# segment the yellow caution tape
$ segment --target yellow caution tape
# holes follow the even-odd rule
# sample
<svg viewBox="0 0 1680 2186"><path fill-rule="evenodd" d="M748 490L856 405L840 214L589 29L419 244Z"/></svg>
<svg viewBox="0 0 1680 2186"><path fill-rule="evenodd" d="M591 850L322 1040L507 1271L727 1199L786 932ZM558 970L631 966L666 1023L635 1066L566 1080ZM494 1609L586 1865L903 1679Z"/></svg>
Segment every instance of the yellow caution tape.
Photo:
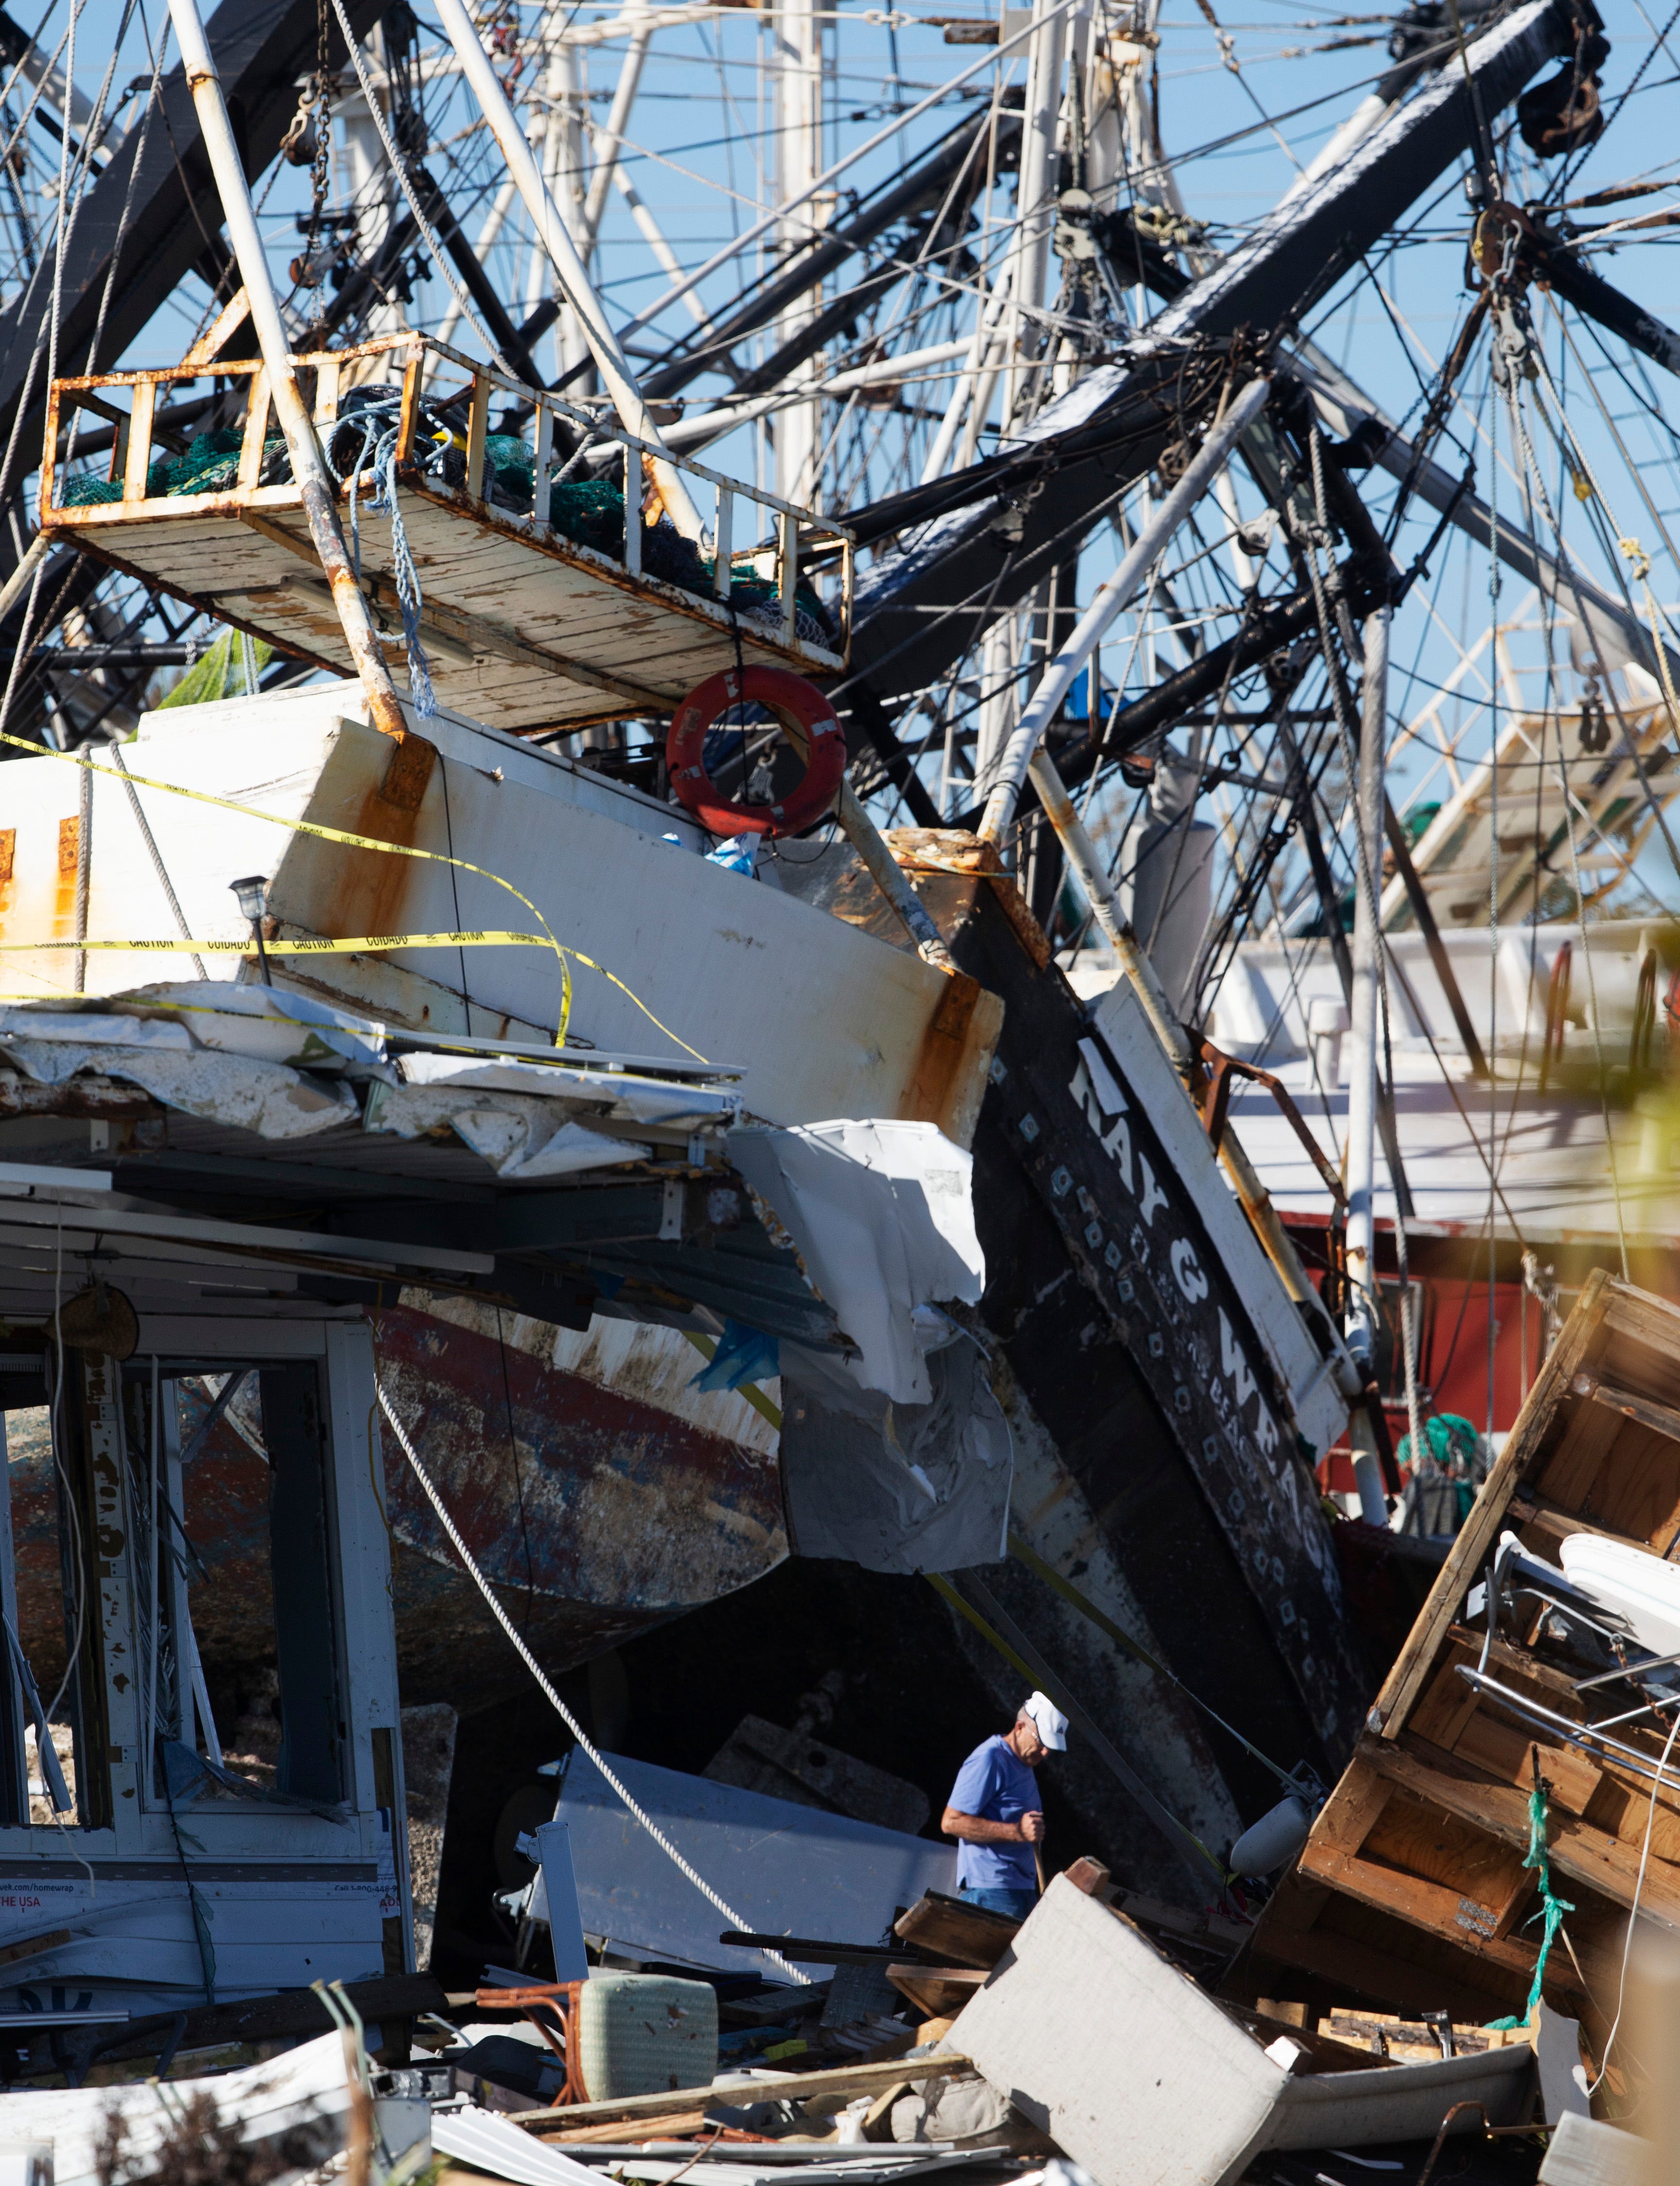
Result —
<svg viewBox="0 0 1680 2186"><path fill-rule="evenodd" d="M658 1029L698 1062L708 1060L659 1020L629 985L586 954L557 941L540 909L510 881L470 861L414 846L393 844L311 821L271 814L240 802L99 763L78 753L56 752L0 729L0 742L34 758L52 758L136 787L145 787L334 844L447 866L479 875L510 893L531 912L542 928L541 936L507 936L504 940L552 948L559 961L563 985L561 1013L554 1045L564 1045L572 1006L573 983L568 957L599 974L621 990ZM357 952L374 946L477 945L470 934L424 937L386 937L376 942L367 940L284 944L284 953ZM182 942L135 944L42 942L7 945L31 950L62 947L91 949L128 946L200 953L207 949L220 954L241 944Z"/></svg>
<svg viewBox="0 0 1680 2186"><path fill-rule="evenodd" d="M304 937L263 941L267 955L349 954L428 947L463 947L516 945L551 946L548 937L511 931L487 931L358 937L344 939ZM259 953L253 940L207 940L184 939L68 939L0 942L0 953L33 953L37 951L232 954L256 961Z"/></svg>

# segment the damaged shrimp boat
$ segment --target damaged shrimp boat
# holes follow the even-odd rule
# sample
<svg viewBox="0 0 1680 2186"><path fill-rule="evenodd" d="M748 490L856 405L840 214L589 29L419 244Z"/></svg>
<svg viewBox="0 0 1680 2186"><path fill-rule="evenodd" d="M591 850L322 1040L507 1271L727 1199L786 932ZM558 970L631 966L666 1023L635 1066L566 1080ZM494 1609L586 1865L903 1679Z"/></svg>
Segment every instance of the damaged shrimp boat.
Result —
<svg viewBox="0 0 1680 2186"><path fill-rule="evenodd" d="M1211 1090L1140 972L1088 1007L1063 979L1044 931L1061 872L1090 877L1058 804L1071 655L1029 708L1012 786L1047 818L1016 887L991 819L972 834L931 799L891 721L1068 562L1107 511L1159 468L1174 524L1240 446L1269 502L1292 506L1322 430L1336 435L1318 520L1341 618L1387 612L1401 579L1347 479L1371 453L1502 554L1534 547L1403 440L1293 329L1541 70L1602 46L1587 0L1525 0L1403 71L1228 256L1177 257L1134 223L1123 251L1168 308L1055 372L988 458L932 463L921 483L840 524L673 452L578 262L501 81L465 18L447 36L556 277L575 358L608 392L589 409L505 367L504 311L487 362L409 328L292 352L203 25L177 0L183 76L244 283L176 367L57 377L48 390L39 539L345 683L147 714L122 753L10 759L0 926L10 992L0 1150L60 1180L99 1173L125 1219L227 1225L223 1293L267 1326L325 1304L367 1326L390 1412L507 1612L557 1669L758 1578L790 1554L944 1574L962 1611L1028 1667L1074 1662L1100 1765L1219 1845L1277 1791L1113 1637L1128 1633L1265 1752L1323 1779L1346 1754L1368 1692L1312 1470L1369 1390ZM206 1707L265 1651L260 1509L274 1471L248 1360L171 1377ZM706 726L752 675L837 683L764 767L766 802L817 780L845 737L853 769L804 816L839 830L774 863L711 848L680 782L707 770ZM413 1464L391 1462L384 1491L406 1696L482 1696L517 1673ZM130 1361L179 1356L158 1331L196 1290L118 1224L53 1219L0 1303L14 1330L61 1329L71 1304ZM1084 763L1137 753L1187 708L1309 642L1322 611L1296 552L1288 594L1251 603L1241 631L1114 714ZM59 1466L46 1454L17 1483L31 1647L53 1657ZM677 717L649 794L546 748L588 725ZM1021 183L1059 203L1056 109L1065 27L1053 9L1033 32L1039 106L1022 112ZM1089 266L1108 244L1070 198L1054 254ZM920 827L883 838L859 799L897 784ZM213 976L140 983L136 954L156 964ZM682 359L647 383L663 403L692 364ZM1023 1595L1022 1568L1072 1591ZM878 550L854 599L854 548Z"/></svg>
<svg viewBox="0 0 1680 2186"><path fill-rule="evenodd" d="M1003 1557L1011 1533L1149 1643L1209 1701L1317 1774L1335 1767L1364 1687L1310 1466L1346 1421L1349 1361L1260 1202L1244 1214L1184 1085L1128 989L1089 1012L1069 989L1012 880L975 857L972 837L882 836L855 810L817 863L731 871L685 811L549 752L518 731L620 709L629 630L644 681L728 668L736 649L820 670L815 628L843 660L848 583L815 615L798 559L820 527L763 495L771 544L735 558L749 588L721 612L709 572L654 575L630 532L594 547L513 508L483 456L497 376L412 337L353 356L297 357L329 434L356 372L398 371L399 416L466 412L468 463L458 483L421 472L398 446L395 504L353 504L367 597L397 583L391 505L425 552L423 631L440 633L439 689L492 717L401 701L397 736L353 684L149 715L118 766L45 756L10 765L11 866L0 925L13 989L59 996L7 1010L4 1148L59 1169L105 1168L121 1205L272 1225L316 1241L296 1276L230 1283L280 1319L315 1296L367 1314L389 1398L507 1609L554 1668L760 1576L789 1553L845 1557L878 1570L966 1572L969 1609L1033 1646L975 1569ZM53 416L89 397L130 420L108 499L53 487L42 512L53 532L341 672L325 586L297 578L309 541L255 369L238 479L209 493L160 477L147 438L163 373L59 384ZM211 1684L260 1651L254 1510L266 1477L260 1437L233 1375L187 1398L188 1532L204 1601L199 1646ZM386 1483L405 1699L482 1697L509 1684L511 1654L410 1470L393 1463ZM1225 1840L1276 1793L1060 1601L1047 1645L1068 1636L1105 1719L1130 1707L1152 1726L1146 1784L1102 1743L1121 1780ZM78 1230L64 1292L106 1280L132 1302L140 1359L170 1286ZM668 457L711 502L718 569L746 488ZM48 1475L42 1466L20 1533L50 1592ZM136 985L136 952L198 959L210 979ZM261 963L231 883L259 874ZM403 1268L405 1240L454 1254L446 1278ZM389 1268L345 1260L339 1236L391 1242ZM692 1390L697 1342L722 1352L711 1389ZM546 465L559 429L541 402L533 445Z"/></svg>

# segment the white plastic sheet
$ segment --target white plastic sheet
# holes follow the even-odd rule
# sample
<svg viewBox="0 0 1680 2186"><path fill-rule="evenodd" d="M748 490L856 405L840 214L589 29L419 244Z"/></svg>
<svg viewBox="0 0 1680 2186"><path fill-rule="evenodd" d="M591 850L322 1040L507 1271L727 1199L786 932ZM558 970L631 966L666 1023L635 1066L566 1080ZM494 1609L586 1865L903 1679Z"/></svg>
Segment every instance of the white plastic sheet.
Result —
<svg viewBox="0 0 1680 2186"><path fill-rule="evenodd" d="M842 1120L785 1129L744 1128L730 1132L727 1145L736 1168L790 1235L811 1285L830 1306L860 1354L850 1368L859 1385L902 1404L927 1404L933 1399L932 1385L912 1316L916 1307L949 1301L978 1302L986 1271L972 1215L971 1157L930 1124L884 1119Z"/></svg>
<svg viewBox="0 0 1680 2186"><path fill-rule="evenodd" d="M646 1142L615 1138L579 1121L568 1103L478 1089L459 1090L449 1085L390 1087L378 1083L368 1090L365 1128L413 1140L447 1127L505 1180L526 1181L609 1167L649 1158L652 1150Z"/></svg>
<svg viewBox="0 0 1680 2186"><path fill-rule="evenodd" d="M612 1754L607 1762L644 1810L754 1932L876 1943L899 1909L915 1903L925 1890L955 1890L955 1847ZM618 1950L656 1961L758 1975L784 1983L788 1976L753 1949L719 1943L725 1920L636 1821L582 1750L574 1749L566 1762L556 1816L568 1824L583 1927Z"/></svg>
<svg viewBox="0 0 1680 2186"><path fill-rule="evenodd" d="M956 1570L1000 1561L1005 1554L1013 1461L1010 1428L990 1385L985 1359L972 1339L958 1332L927 1361L933 1396L927 1405L896 1405L878 1392L859 1389L834 1358L784 1343L781 1466L792 1546L800 1556L841 1558L872 1570L903 1573Z"/></svg>

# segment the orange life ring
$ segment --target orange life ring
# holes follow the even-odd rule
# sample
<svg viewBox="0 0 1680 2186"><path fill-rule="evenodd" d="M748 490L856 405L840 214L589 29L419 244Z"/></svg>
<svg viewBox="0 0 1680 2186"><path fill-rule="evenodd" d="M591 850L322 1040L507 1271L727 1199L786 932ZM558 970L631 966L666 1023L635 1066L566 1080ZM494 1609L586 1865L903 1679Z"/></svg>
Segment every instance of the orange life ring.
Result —
<svg viewBox="0 0 1680 2186"><path fill-rule="evenodd" d="M680 804L709 830L720 837L746 832L775 836L797 832L822 816L832 804L843 781L848 757L845 742L830 700L808 680L787 670L755 664L718 673L695 687L677 707L668 739L667 761L669 781ZM758 806L726 799L718 791L704 769L705 736L725 709L740 703L757 703L773 713L803 749L807 768L804 778L780 803Z"/></svg>

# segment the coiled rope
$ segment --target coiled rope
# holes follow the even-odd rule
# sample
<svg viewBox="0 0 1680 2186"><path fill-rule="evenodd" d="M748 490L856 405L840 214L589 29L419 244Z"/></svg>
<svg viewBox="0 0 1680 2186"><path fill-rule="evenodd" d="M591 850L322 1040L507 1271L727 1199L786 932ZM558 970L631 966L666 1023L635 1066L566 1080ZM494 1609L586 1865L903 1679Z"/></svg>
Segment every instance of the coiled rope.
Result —
<svg viewBox="0 0 1680 2186"><path fill-rule="evenodd" d="M738 1931L747 1931L751 1925L727 1904L665 1836L612 1770L560 1696L516 1628L466 1544L440 1495L421 1462L382 1385L375 1379L378 1406L466 1570L544 1694L586 1756L629 1813L697 1890ZM773 1950L763 1953L795 1981L809 1986L809 1978Z"/></svg>

